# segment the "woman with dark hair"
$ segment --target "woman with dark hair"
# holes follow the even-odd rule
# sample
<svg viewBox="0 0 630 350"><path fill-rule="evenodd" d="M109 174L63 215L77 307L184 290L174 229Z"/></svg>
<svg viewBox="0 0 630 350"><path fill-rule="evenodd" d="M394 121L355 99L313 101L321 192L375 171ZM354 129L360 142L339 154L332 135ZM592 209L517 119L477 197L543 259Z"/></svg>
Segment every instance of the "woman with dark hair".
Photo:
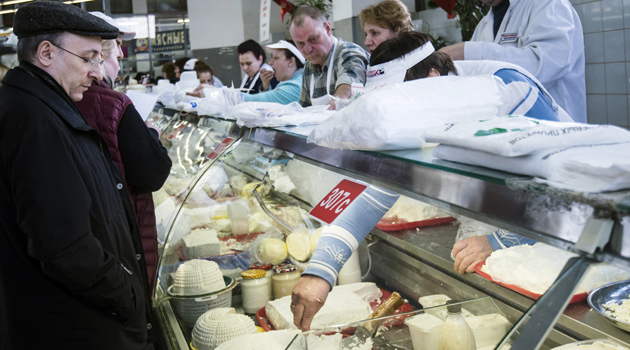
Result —
<svg viewBox="0 0 630 350"><path fill-rule="evenodd" d="M260 72L266 70L273 70L269 65L265 63L266 57L265 51L258 43L250 39L238 45L237 50L239 58L239 62L241 69L246 74L241 84L240 89L249 94L256 94L260 92L260 89L263 83L260 77ZM270 83L271 88L275 88L279 81L272 79Z"/></svg>
<svg viewBox="0 0 630 350"><path fill-rule="evenodd" d="M174 62L175 68L175 75L177 79L179 79L182 72L184 72L184 67L187 62L192 58L189 57L183 57L178 59Z"/></svg>
<svg viewBox="0 0 630 350"><path fill-rule="evenodd" d="M280 40L278 43L265 46L273 50L272 57L270 61L273 70L261 71L260 76L262 83L261 89L263 92L253 95L244 95L243 97L245 102L255 101L270 102L275 102L284 104L288 104L292 102L299 102L302 82L302 69L304 65L305 59L292 41ZM270 82L275 78L280 83L274 88L272 88Z"/></svg>
<svg viewBox="0 0 630 350"><path fill-rule="evenodd" d="M162 66L161 70L163 78L168 79L170 83L175 84L178 80L175 73L175 68L176 66L171 62L167 62Z"/></svg>
<svg viewBox="0 0 630 350"><path fill-rule="evenodd" d="M292 102L299 102L302 84L302 69L304 65L305 58L291 41L280 40L278 43L266 46L274 51L270 63L274 70L260 72L261 90L265 84L269 86L269 90L254 94L241 93L240 100L246 102L274 102L284 104L288 104ZM189 95L203 98L205 95L204 90L208 85L203 85L186 95ZM280 81L274 89L272 82L274 80Z"/></svg>

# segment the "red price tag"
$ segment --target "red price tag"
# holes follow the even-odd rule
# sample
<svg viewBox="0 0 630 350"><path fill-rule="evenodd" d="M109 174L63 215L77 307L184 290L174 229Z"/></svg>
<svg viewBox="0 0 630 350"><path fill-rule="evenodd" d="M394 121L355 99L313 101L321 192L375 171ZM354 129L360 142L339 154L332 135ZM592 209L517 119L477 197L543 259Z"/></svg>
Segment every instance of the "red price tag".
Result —
<svg viewBox="0 0 630 350"><path fill-rule="evenodd" d="M311 210L310 215L323 221L329 224L333 222L367 187L366 185L363 185L344 179Z"/></svg>
<svg viewBox="0 0 630 350"><path fill-rule="evenodd" d="M179 134L179 132L185 128L186 124L181 124L177 129L173 131L173 133L168 136L168 140L171 140Z"/></svg>
<svg viewBox="0 0 630 350"><path fill-rule="evenodd" d="M235 140L229 137L224 139L221 143L217 145L213 151L207 156L208 159L212 159L213 160L226 148Z"/></svg>

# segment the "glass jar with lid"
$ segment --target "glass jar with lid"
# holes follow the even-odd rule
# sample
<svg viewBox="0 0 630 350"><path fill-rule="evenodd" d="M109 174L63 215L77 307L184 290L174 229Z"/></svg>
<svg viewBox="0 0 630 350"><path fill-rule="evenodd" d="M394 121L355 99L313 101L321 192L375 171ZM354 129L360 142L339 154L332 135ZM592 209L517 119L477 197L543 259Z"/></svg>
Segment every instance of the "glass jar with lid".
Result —
<svg viewBox="0 0 630 350"><path fill-rule="evenodd" d="M270 299L269 290L269 283L264 270L258 269L251 269L242 272L241 275L243 279L241 283L242 305L245 313L250 314L254 314L259 310L264 307Z"/></svg>
<svg viewBox="0 0 630 350"><path fill-rule="evenodd" d="M275 299L279 299L280 298L291 294L294 287L300 278L300 274L295 265L291 264L285 264L281 265L277 265L273 268L275 273L272 277L273 285L273 291Z"/></svg>
<svg viewBox="0 0 630 350"><path fill-rule="evenodd" d="M274 299L273 295L272 282L272 277L275 273L272 265L270 264L266 264L266 265L254 263L250 265L249 269L257 269L264 270L266 273L266 277L268 281L269 295L270 293L270 300Z"/></svg>

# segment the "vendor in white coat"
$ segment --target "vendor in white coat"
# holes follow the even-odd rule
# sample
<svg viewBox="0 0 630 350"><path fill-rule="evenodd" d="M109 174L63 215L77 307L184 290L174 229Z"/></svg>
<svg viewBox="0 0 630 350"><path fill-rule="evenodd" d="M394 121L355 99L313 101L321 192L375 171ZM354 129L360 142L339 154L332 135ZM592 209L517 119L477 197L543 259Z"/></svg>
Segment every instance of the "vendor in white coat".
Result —
<svg viewBox="0 0 630 350"><path fill-rule="evenodd" d="M476 61L454 61L446 54L442 52L435 52L428 36L424 34L405 30L396 37L388 40L380 44L373 53L367 72L367 87L379 84L392 84L417 79L447 75L469 76L482 75L493 75L499 79L501 102L498 112L499 115L522 115L537 119L566 122L572 122L571 118L555 101L540 82L527 71L516 65L505 62L484 60Z"/></svg>
<svg viewBox="0 0 630 350"><path fill-rule="evenodd" d="M576 122L587 122L586 109L585 74L585 58L582 26L577 14L568 0L548 0L544 1L524 0L480 0L493 7L476 28L471 41L448 46L439 50L448 54L455 60L496 60L512 63L524 68L536 77L543 84L559 105L563 107Z"/></svg>

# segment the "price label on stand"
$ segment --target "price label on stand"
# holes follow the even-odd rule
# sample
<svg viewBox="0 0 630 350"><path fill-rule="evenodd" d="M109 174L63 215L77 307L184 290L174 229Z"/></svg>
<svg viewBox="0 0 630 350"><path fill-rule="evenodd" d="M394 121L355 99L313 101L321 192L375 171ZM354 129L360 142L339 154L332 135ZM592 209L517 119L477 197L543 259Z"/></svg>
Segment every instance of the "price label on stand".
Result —
<svg viewBox="0 0 630 350"><path fill-rule="evenodd" d="M224 139L221 143L217 145L213 151L207 156L207 158L212 160L216 159L218 155L234 141L234 139L229 137Z"/></svg>
<svg viewBox="0 0 630 350"><path fill-rule="evenodd" d="M182 124L174 130L173 133L172 133L168 136L168 140L171 140L176 137L179 133L180 132L185 128L186 124Z"/></svg>
<svg viewBox="0 0 630 350"><path fill-rule="evenodd" d="M367 186L344 179L329 193L310 211L310 215L329 224L333 222L367 187Z"/></svg>

